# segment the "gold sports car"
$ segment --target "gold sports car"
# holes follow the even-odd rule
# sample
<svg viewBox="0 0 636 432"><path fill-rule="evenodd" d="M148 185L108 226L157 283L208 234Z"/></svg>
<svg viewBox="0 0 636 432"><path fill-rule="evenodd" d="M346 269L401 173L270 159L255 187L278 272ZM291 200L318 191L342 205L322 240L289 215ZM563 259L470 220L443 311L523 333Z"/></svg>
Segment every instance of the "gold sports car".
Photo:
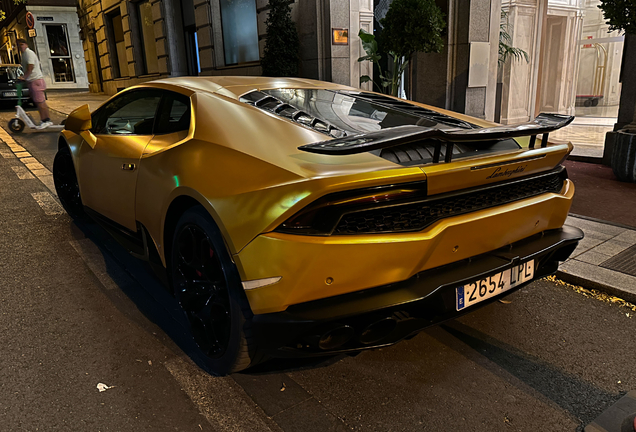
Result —
<svg viewBox="0 0 636 432"><path fill-rule="evenodd" d="M570 255L583 235L580 230L563 226L575 189L561 164L573 146L548 142L549 133L568 124L573 117L544 113L528 123L504 126L412 102L336 84L305 79L250 77L190 77L158 80L124 90L90 114L87 105L76 110L68 117L54 162L54 180L60 200L71 217L93 217L134 254L156 265L189 319L192 333L212 372L223 374L249 367L269 357L313 356L349 352L393 344L431 325L475 309L557 270L558 264Z"/></svg>

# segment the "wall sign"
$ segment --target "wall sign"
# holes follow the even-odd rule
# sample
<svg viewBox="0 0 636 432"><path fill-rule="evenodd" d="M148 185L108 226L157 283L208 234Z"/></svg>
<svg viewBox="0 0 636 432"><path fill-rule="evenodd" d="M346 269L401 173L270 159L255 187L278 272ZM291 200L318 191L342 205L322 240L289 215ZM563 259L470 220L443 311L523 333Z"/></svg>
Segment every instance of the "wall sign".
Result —
<svg viewBox="0 0 636 432"><path fill-rule="evenodd" d="M348 29L346 28L332 28L332 44L335 45L348 45Z"/></svg>
<svg viewBox="0 0 636 432"><path fill-rule="evenodd" d="M28 29L32 29L34 28L35 20L34 16L31 12L27 12L26 15L25 19L26 23Z"/></svg>
<svg viewBox="0 0 636 432"><path fill-rule="evenodd" d="M54 21L54 18L49 16L38 16L37 19L37 21Z"/></svg>
<svg viewBox="0 0 636 432"><path fill-rule="evenodd" d="M36 31L35 29L28 29L28 36L32 38L35 38L37 36Z"/></svg>

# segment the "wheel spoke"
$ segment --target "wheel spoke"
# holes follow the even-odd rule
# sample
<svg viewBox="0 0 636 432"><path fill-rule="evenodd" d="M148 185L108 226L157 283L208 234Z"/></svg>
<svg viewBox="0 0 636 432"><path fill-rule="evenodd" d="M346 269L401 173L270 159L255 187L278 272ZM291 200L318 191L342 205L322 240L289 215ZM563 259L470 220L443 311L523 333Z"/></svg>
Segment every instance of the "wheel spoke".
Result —
<svg viewBox="0 0 636 432"><path fill-rule="evenodd" d="M59 199L67 211L72 217L76 217L82 213L82 208L80 192L75 173L72 158L68 150L61 150L56 156L54 163L54 180Z"/></svg>
<svg viewBox="0 0 636 432"><path fill-rule="evenodd" d="M176 238L175 248L175 293L189 320L193 336L200 348L209 356L215 358L224 354L229 339L231 320L229 296L222 267L216 255L206 232L198 226L193 224L189 224L181 228Z"/></svg>

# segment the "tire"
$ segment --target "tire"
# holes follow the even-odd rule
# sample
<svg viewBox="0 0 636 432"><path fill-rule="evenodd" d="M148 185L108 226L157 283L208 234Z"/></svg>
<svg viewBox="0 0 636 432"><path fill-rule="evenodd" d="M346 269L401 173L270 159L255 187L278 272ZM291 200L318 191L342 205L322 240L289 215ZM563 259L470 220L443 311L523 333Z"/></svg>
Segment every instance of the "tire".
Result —
<svg viewBox="0 0 636 432"><path fill-rule="evenodd" d="M73 161L69 148L65 146L58 151L54 159L53 170L53 178L57 194L63 207L70 216L74 219L83 219L85 216L78 183Z"/></svg>
<svg viewBox="0 0 636 432"><path fill-rule="evenodd" d="M242 370L256 363L257 356L251 341L251 312L241 285L237 269L230 257L219 229L205 209L201 207L194 207L185 212L177 222L172 241L170 255L170 277L175 296L187 318L192 336L203 355L203 361L213 374L224 375Z"/></svg>
<svg viewBox="0 0 636 432"><path fill-rule="evenodd" d="M13 118L8 122L8 126L11 131L15 133L19 133L23 131L25 127L25 122L18 118Z"/></svg>

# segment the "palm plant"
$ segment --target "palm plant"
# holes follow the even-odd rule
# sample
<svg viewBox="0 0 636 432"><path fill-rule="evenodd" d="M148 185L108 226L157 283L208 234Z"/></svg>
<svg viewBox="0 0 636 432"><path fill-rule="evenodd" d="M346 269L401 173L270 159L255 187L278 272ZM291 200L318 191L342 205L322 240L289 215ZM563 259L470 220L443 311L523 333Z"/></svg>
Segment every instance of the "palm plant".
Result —
<svg viewBox="0 0 636 432"><path fill-rule="evenodd" d="M523 50L512 46L512 38L509 33L510 25L507 11L503 10L501 12L501 16L498 53L498 64L501 68L505 64L508 58L512 58L515 61L519 61L523 58L528 64L530 59L528 53Z"/></svg>

